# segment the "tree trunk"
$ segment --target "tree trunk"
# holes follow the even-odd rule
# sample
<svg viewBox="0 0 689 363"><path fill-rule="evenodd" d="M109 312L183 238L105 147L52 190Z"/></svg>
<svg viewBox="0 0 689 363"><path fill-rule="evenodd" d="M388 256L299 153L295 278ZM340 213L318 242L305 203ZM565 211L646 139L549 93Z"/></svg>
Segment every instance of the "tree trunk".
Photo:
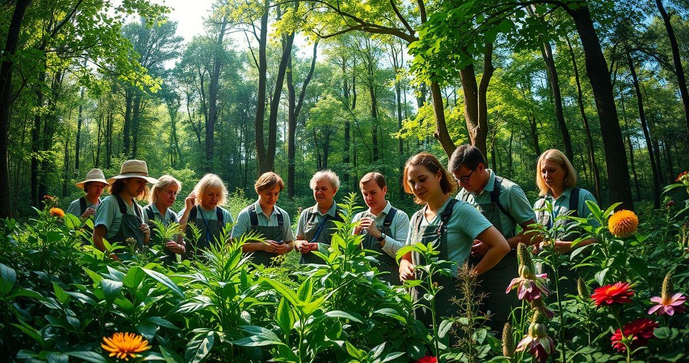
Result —
<svg viewBox="0 0 689 363"><path fill-rule="evenodd" d="M572 62L577 90L577 94L579 109L582 119L585 131L589 163L592 172L594 184L594 196L599 203L602 203L602 195L599 169L596 161L591 131L588 119L585 112L583 95L575 54L569 39L566 39L572 60Z"/></svg>
<svg viewBox="0 0 689 363"><path fill-rule="evenodd" d="M80 167L80 152L81 136L81 132L83 121L83 108L85 89L83 86L80 91L80 101L78 111L78 115L76 135L75 146L75 172L78 172Z"/></svg>
<svg viewBox="0 0 689 363"><path fill-rule="evenodd" d="M492 63L492 44L487 44L484 54L484 73L479 85L477 82L474 66L470 65L460 70L460 77L464 94L465 120L471 143L481 151L485 157L487 154L487 135L488 131L487 122L487 104L486 99L487 89L494 70ZM448 150L444 147L446 152Z"/></svg>
<svg viewBox="0 0 689 363"><path fill-rule="evenodd" d="M129 87L125 92L125 108L123 128L123 153L125 157L129 157L130 153L130 138L132 119L132 111L134 96L135 91L133 87Z"/></svg>
<svg viewBox="0 0 689 363"><path fill-rule="evenodd" d="M255 119L255 138L258 168L260 174L264 170L268 170L267 166L268 158L264 138L264 124L266 101L267 61L266 57L267 45L268 20L270 5L270 0L264 0L264 13L261 18L261 25L259 37L258 62L258 80L257 105Z"/></svg>
<svg viewBox="0 0 689 363"><path fill-rule="evenodd" d="M663 19L670 43L674 64L678 81L679 88L683 104L687 131L684 137L686 145L689 149L689 93L687 89L687 83L683 69L677 40L671 23L669 14L666 11L661 0L654 0Z"/></svg>
<svg viewBox="0 0 689 363"><path fill-rule="evenodd" d="M0 69L0 218L10 217L12 213L10 194L9 167L8 162L8 152L10 113L13 89L12 84L12 76L14 65L14 60L13 56L16 52L19 36L24 15L27 8L30 4L32 0L17 0L14 9L11 21L6 36L5 46L2 53L4 55Z"/></svg>
<svg viewBox="0 0 689 363"><path fill-rule="evenodd" d="M55 174L53 157L48 157L52 148L54 135L58 125L56 104L60 91L64 74L64 70L60 69L54 76L51 86L51 92L47 104L47 111L45 119L45 123L44 132L42 136L42 143L41 152L46 154L42 159L40 166L39 188L38 193L39 197L48 194L48 177Z"/></svg>
<svg viewBox="0 0 689 363"><path fill-rule="evenodd" d="M623 113L623 118L625 123L625 127L626 135L630 158L629 158L633 176L637 198L636 200L639 202L641 201L641 194L639 180L636 169L635 164L634 154L633 149L634 151L632 140L630 135L632 131L630 131L626 114L626 108L625 103L624 92L620 89L622 111Z"/></svg>
<svg viewBox="0 0 689 363"><path fill-rule="evenodd" d="M214 135L215 125L217 122L217 98L219 87L219 82L221 69L221 65L222 54L224 49L223 44L227 22L227 18L223 17L216 43L214 59L213 72L210 82L209 97L209 115L206 127L205 150L206 157L205 162L205 168L206 172L211 172L213 169L214 151Z"/></svg>
<svg viewBox="0 0 689 363"><path fill-rule="evenodd" d="M606 60L601 50L600 42L595 30L588 6L584 3L580 7L568 9L568 13L572 16L582 43L586 60L587 75L591 83L601 126L601 135L603 140L609 184L616 187L610 189L611 202L621 202L620 208L632 210L633 206L627 160L612 90L612 86Z"/></svg>
<svg viewBox="0 0 689 363"><path fill-rule="evenodd" d="M132 107L131 138L131 153L128 157L132 159L137 159L138 149L138 143L140 127L142 106L141 106L143 95L140 91L137 90L134 96L134 99Z"/></svg>
<svg viewBox="0 0 689 363"><path fill-rule="evenodd" d="M438 82L431 82L431 94L434 114L436 121L436 129L433 136L439 141L445 152L449 157L456 147L449 134L446 123L444 112L444 105L441 90Z"/></svg>
<svg viewBox="0 0 689 363"><path fill-rule="evenodd" d="M32 205L38 208L40 203L39 182L40 175L39 156L41 149L41 130L43 122L41 109L43 108L44 100L43 86L45 82L46 75L45 62L45 54L43 53L40 57L43 57L42 64L44 68L40 71L37 82L35 86L36 106L38 109L34 117L34 125L32 131L32 145L31 168L31 201Z"/></svg>
<svg viewBox="0 0 689 363"><path fill-rule="evenodd" d="M639 116L649 156L653 178L654 206L656 209L660 207L660 185L658 172L658 165L656 165L655 151L653 147L653 143L651 139L645 115L643 103L643 99L637 76L631 54L627 51L626 56L636 93L637 101L639 112Z"/></svg>
<svg viewBox="0 0 689 363"><path fill-rule="evenodd" d="M573 151L571 139L564 117L561 92L559 84L559 77L555 65L552 50L550 43L546 41L542 44L541 51L546 67L548 75L548 79L553 96L555 114L559 131L561 133L565 150L565 154L571 161L573 158Z"/></svg>

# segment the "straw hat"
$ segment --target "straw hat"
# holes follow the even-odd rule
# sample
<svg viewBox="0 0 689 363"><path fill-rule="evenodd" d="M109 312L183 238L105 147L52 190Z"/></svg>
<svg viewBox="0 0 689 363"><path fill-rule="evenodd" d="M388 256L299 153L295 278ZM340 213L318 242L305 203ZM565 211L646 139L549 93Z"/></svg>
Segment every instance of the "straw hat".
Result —
<svg viewBox="0 0 689 363"><path fill-rule="evenodd" d="M145 179L149 183L154 184L158 183L158 179L153 178L148 175L148 170L147 165L145 161L137 160L126 160L121 167L120 174L115 176L108 179L108 182L111 184L120 179L134 178L138 178Z"/></svg>
<svg viewBox="0 0 689 363"><path fill-rule="evenodd" d="M106 184L110 184L105 178L105 177L102 170L98 168L92 168L86 175L85 180L79 182L75 184L78 188L84 189L85 184L89 182L98 182Z"/></svg>

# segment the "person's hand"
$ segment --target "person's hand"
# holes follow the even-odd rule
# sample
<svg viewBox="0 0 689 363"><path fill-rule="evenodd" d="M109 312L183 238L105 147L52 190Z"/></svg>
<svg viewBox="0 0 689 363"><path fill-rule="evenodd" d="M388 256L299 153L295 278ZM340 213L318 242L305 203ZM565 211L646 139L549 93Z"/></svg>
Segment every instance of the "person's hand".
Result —
<svg viewBox="0 0 689 363"><path fill-rule="evenodd" d="M166 244L167 249L174 253L179 254L184 254L186 250L184 245L173 241L167 241Z"/></svg>
<svg viewBox="0 0 689 363"><path fill-rule="evenodd" d="M150 229L148 225L144 223L143 222L140 226L140 230L146 235L150 235Z"/></svg>
<svg viewBox="0 0 689 363"><path fill-rule="evenodd" d="M279 244L279 243L275 241L271 241L271 244L274 244L275 248L274 249L274 253L279 254L284 254L290 251L291 249L290 245L286 243Z"/></svg>
<svg viewBox="0 0 689 363"><path fill-rule="evenodd" d="M566 241L556 240L554 246L554 250L557 252L562 253L566 253L571 251L572 247L572 242L570 241Z"/></svg>
<svg viewBox="0 0 689 363"><path fill-rule="evenodd" d="M303 254L305 254L311 252L311 245L308 241L304 240L296 240L295 243L295 249Z"/></svg>
<svg viewBox="0 0 689 363"><path fill-rule="evenodd" d="M403 282L407 280L414 280L415 278L414 267L415 267L410 261L403 259L400 260L399 274L400 280Z"/></svg>
<svg viewBox="0 0 689 363"><path fill-rule="evenodd" d="M370 217L365 217L360 220L360 224L359 227L363 230L364 230L369 234L376 238L377 238L381 237L381 233L379 229L377 228L376 223L374 219Z"/></svg>
<svg viewBox="0 0 689 363"><path fill-rule="evenodd" d="M95 215L96 209L92 207L88 207L85 212L81 215L81 218L88 218L93 215Z"/></svg>
<svg viewBox="0 0 689 363"><path fill-rule="evenodd" d="M191 192L185 199L185 210L191 210L196 204L196 197L195 193Z"/></svg>
<svg viewBox="0 0 689 363"><path fill-rule="evenodd" d="M473 242L471 253L471 256L475 258L482 258L486 254L489 249L489 247L481 241L476 239Z"/></svg>

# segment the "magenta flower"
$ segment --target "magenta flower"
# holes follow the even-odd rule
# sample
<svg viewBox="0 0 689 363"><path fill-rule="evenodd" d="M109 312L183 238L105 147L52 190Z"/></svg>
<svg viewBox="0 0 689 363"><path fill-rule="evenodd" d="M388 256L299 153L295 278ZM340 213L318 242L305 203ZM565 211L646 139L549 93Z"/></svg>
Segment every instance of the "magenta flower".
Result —
<svg viewBox="0 0 689 363"><path fill-rule="evenodd" d="M679 313L683 313L686 309L685 305L686 297L680 293L677 293L672 296L667 298L659 297L661 296L652 297L651 301L658 304L652 307L648 312L649 315L656 313L659 315L666 315L673 316L675 312Z"/></svg>
<svg viewBox="0 0 689 363"><path fill-rule="evenodd" d="M534 322L529 325L528 333L518 344L516 351L526 351L539 362L545 362L547 359L555 350L554 342L547 334L547 326L540 323Z"/></svg>
<svg viewBox="0 0 689 363"><path fill-rule="evenodd" d="M517 295L520 300L525 299L530 302L534 300L541 299L542 295L545 296L549 295L551 292L546 285L547 274L524 274L524 275L513 279L507 288L505 293L509 293L515 286L518 290Z"/></svg>

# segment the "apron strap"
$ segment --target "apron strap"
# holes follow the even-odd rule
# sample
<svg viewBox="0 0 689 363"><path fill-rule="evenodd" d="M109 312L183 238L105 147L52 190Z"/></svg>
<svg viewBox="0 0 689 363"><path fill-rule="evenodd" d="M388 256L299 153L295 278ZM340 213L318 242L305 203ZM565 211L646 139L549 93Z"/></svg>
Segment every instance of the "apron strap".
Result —
<svg viewBox="0 0 689 363"><path fill-rule="evenodd" d="M255 205L252 204L249 209L249 214L251 226L254 227L258 226L258 218L256 210ZM284 225L284 219L282 213L278 210L276 209L278 213L277 215L278 225L281 227L285 226ZM274 208L278 208L275 205Z"/></svg>
<svg viewBox="0 0 689 363"><path fill-rule="evenodd" d="M506 209L501 203L499 198L500 196L502 184L502 178L497 176L496 175L493 190L490 194L491 202L496 204L501 212L509 218L513 223L518 224L515 219L510 215Z"/></svg>
<svg viewBox="0 0 689 363"><path fill-rule="evenodd" d="M121 214L128 214L128 210L126 205L122 198L118 195L115 196L119 206ZM141 207L134 200L133 203L133 208L135 212L136 216L143 220L142 215Z"/></svg>
<svg viewBox="0 0 689 363"><path fill-rule="evenodd" d="M80 200L80 209L81 213L80 216L84 214L87 208L87 203L85 197L81 197Z"/></svg>
<svg viewBox="0 0 689 363"><path fill-rule="evenodd" d="M391 208L388 214L387 214L383 224L383 227L389 228L391 225L393 221L397 211L398 210L393 207L391 207Z"/></svg>
<svg viewBox="0 0 689 363"><path fill-rule="evenodd" d="M569 210L571 214L569 215L576 217L578 217L578 203L580 191L580 188L576 187L573 187L571 191L569 203Z"/></svg>

